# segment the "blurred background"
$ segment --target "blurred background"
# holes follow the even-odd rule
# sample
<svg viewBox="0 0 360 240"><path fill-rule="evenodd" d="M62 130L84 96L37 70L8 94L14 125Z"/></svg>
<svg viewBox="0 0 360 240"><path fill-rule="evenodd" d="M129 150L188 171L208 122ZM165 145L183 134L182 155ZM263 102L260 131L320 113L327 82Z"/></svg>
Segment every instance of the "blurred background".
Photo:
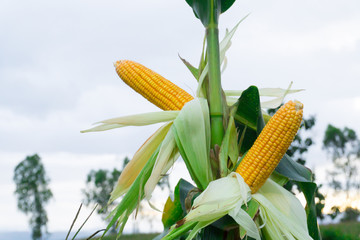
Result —
<svg viewBox="0 0 360 240"><path fill-rule="evenodd" d="M137 113L159 110L123 83L116 74L113 65L115 61L123 59L134 60L154 70L192 94L196 91L196 81L179 58L178 54L196 66L199 62L204 34L203 26L193 15L191 8L183 1L107 0L103 1L83 0L41 0L23 1L0 0L0 238L1 239L31 239L30 214L24 215L24 207L18 206L19 193L14 194L17 185L15 168L25 159L42 168L44 189L52 192L43 199L51 239L63 239L72 222L81 202L86 203L86 191L96 190L96 178L103 184L113 184L109 179L115 168L121 172L126 157L130 158L138 148L159 126L121 128L105 132L81 134L80 130L86 129L99 120ZM285 100L296 99L304 103L305 120L309 120L308 125L303 127L293 150L294 156L315 172L316 182L320 185L318 202L324 218L319 221L323 224L336 223L349 216L353 222L358 219L360 206L359 154L360 82L360 2L356 0L287 1L283 0L261 1L238 0L220 19L220 39L224 36L226 27L230 29L242 18L250 13L249 17L240 25L227 54L227 67L222 77L224 89L246 89L252 84L260 88L273 87L287 88L292 81L294 89L306 89L295 95L288 96ZM162 232L161 215L143 203L142 215L137 223L131 219L124 232ZM171 170L169 181L157 189L152 202L161 209L169 193L180 177L190 180L183 162L179 160ZM106 223L99 214L94 214L82 230L89 234L105 227ZM80 214L76 227L85 219L92 209L94 201L89 201Z"/></svg>

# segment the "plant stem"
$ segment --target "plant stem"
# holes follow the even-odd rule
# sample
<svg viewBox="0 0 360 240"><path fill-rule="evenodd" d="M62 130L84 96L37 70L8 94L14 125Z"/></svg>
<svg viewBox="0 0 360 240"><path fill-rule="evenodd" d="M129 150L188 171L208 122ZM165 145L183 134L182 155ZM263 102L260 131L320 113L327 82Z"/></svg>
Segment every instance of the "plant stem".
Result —
<svg viewBox="0 0 360 240"><path fill-rule="evenodd" d="M211 126L211 145L213 148L216 144L221 146L222 141L224 133L223 122L223 110L222 93L221 82L220 59L218 29L217 24L209 24L206 29L207 47L209 70L208 77L209 75L209 83L208 96L210 112Z"/></svg>

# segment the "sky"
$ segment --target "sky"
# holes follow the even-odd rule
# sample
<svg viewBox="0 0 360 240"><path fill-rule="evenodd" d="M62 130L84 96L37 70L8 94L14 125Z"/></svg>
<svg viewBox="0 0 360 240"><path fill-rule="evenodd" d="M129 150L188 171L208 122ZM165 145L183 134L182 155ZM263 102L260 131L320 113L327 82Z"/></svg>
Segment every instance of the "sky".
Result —
<svg viewBox="0 0 360 240"><path fill-rule="evenodd" d="M15 186L12 180L14 167L28 155L38 153L41 157L51 181L54 198L47 207L49 216L49 231L67 230L82 199L81 190L85 185L86 174L92 169L121 167L124 156L131 156L146 139L159 125L144 127L132 127L97 133L80 134L80 130L87 129L95 122L109 118L159 110L119 80L112 64L117 60L126 59L137 61L159 73L192 94L196 91L196 81L180 60L178 54L197 66L205 33L201 24L184 1L105 0L101 1L89 0L31 0L0 0L0 205L2 211L0 219L0 231L11 230L28 230L27 217L18 211L14 194ZM315 114L317 121L313 134L316 145L309 150L307 165L314 170L320 183L325 181L325 172L330 163L321 147L321 143L325 128L329 123L342 128L346 126L360 132L358 121L360 117L360 2L356 0L337 1L333 0L303 1L276 0L266 1L237 0L233 7L220 17L220 39L224 36L226 27L230 29L242 18L250 13L249 17L240 25L227 54L228 65L222 76L223 89L245 89L251 85L262 87L287 87L292 81L294 89L305 89L305 91L289 96L287 100L294 98L304 103L305 118ZM189 178L182 163L178 162L171 171L171 183L173 187L180 177ZM99 229L105 225L95 216L85 229ZM158 205L164 202L164 198L159 197ZM161 230L161 223L154 228Z"/></svg>

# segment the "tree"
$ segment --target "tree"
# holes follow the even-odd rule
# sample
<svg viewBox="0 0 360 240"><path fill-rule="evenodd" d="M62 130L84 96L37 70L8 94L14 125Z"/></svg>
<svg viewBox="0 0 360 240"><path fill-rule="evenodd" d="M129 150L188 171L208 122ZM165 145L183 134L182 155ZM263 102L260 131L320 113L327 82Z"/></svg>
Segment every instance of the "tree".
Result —
<svg viewBox="0 0 360 240"><path fill-rule="evenodd" d="M356 209L357 208L347 207L344 212L344 215L342 219L341 220L342 222L357 221L358 218L360 214L360 210Z"/></svg>
<svg viewBox="0 0 360 240"><path fill-rule="evenodd" d="M16 186L15 194L17 197L18 204L17 205L20 210L26 214L30 214L31 215L29 223L32 230L32 239L37 240L42 239L45 233L47 233L47 224L48 220L46 211L44 206L53 196L51 191L48 187L50 180L46 175L45 168L41 162L41 158L36 154L35 155L26 157L26 159L21 162L15 167L14 174L14 179Z"/></svg>
<svg viewBox="0 0 360 240"><path fill-rule="evenodd" d="M112 171L102 169L96 170L91 170L87 176L86 185L87 183L87 188L83 190L85 197L84 201L85 205L89 205L90 203L94 203L98 204L100 208L99 207L97 211L99 214L106 213L109 206L107 204L110 197L110 194L115 184L121 173L120 171L114 168Z"/></svg>
<svg viewBox="0 0 360 240"><path fill-rule="evenodd" d="M359 190L360 186L360 179L358 175L360 154L360 142L355 131L351 129L346 127L341 130L341 129L329 124L325 132L325 135L323 141L323 147L331 158L334 166L333 170L328 171L330 179L330 186L337 192L343 191L346 195L348 201L349 199L351 190Z"/></svg>

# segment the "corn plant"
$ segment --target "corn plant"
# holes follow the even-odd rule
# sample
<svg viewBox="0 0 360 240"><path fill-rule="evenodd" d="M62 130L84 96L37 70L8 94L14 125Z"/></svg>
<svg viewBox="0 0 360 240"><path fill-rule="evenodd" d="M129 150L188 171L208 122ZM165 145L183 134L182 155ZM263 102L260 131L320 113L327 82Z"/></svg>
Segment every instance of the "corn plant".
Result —
<svg viewBox="0 0 360 240"><path fill-rule="evenodd" d="M129 86L162 110L160 111L115 118L102 121L96 126L83 132L103 131L126 126L141 126L159 123L164 123L138 150L122 173L111 195L110 202L121 197L121 201L108 216L111 220L107 230L116 223L120 235L131 213L135 211L141 200L147 200L151 203L152 193L157 183L168 171L177 159L182 158L195 185L180 179L174 190L173 198L169 197L164 207L162 219L165 231L155 239L259 239L320 239L316 216L314 197L316 187L310 170L297 163L285 154L300 127L303 111L303 104L298 101L289 101L271 117L263 109L276 108L281 105L286 95L301 91L291 89L291 85L287 88L268 88L258 89L255 85L243 90L223 90L221 84L221 68L233 36L243 18L231 31L227 31L223 40L219 42L218 25L220 14L228 10L236 0L185 0L204 26L206 39L202 52L199 66L195 67L185 60L181 59L199 83L194 97L157 73L136 62L128 60L117 61L114 66L120 78ZM282 187L289 180L296 181L304 193L307 203L305 210L294 195ZM260 96L272 97L272 100L260 102Z"/></svg>

